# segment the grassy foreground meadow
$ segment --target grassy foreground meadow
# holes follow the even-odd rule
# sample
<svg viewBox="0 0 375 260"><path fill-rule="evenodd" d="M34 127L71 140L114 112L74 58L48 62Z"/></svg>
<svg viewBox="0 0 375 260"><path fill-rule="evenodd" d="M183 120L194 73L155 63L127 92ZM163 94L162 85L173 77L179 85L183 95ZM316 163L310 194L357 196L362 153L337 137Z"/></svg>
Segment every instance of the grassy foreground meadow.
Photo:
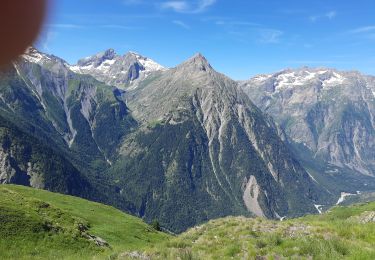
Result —
<svg viewBox="0 0 375 260"><path fill-rule="evenodd" d="M0 185L0 259L182 259L346 259L375 259L375 203L364 203L346 207L336 207L324 214L283 221L272 221L259 218L229 217L222 219L213 220L205 224L191 229L177 236L173 236L158 232L137 218L123 213L111 207L77 198L24 187L9 185Z"/></svg>
<svg viewBox="0 0 375 260"><path fill-rule="evenodd" d="M140 250L168 239L168 235L156 231L138 218L126 214L111 207L78 198L20 186L6 185L0 185L0 259L105 259L116 258L118 253L127 250ZM98 237L97 241L103 240L109 245L98 246L92 236Z"/></svg>
<svg viewBox="0 0 375 260"><path fill-rule="evenodd" d="M307 216L302 218L283 221L272 221L259 218L251 219L240 217L230 217L211 221L204 225L193 228L173 240L167 242L156 251L149 251L149 255L157 259L177 259L182 255L181 259L375 259L375 202L348 207L337 207L325 214L321 215Z"/></svg>

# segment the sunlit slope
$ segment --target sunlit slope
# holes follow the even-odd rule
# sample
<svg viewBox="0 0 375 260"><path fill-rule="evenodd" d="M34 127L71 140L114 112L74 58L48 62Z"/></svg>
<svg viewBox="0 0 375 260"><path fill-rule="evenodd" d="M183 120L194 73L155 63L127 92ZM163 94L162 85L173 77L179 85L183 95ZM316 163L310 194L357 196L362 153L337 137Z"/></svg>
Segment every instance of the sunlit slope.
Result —
<svg viewBox="0 0 375 260"><path fill-rule="evenodd" d="M165 234L158 232L137 218L123 213L111 207L78 198L25 187L9 185L0 185L0 259L7 259L108 259L109 255L113 257L125 250L143 249L168 238ZM97 243L103 243L99 247Z"/></svg>
<svg viewBox="0 0 375 260"><path fill-rule="evenodd" d="M365 203L347 207L337 207L322 215L312 215L301 218L282 221L271 221L259 218L253 219L238 217L230 217L211 221L204 225L193 228L174 239L165 243L159 250L149 250L147 254L153 259L201 259L375 259L375 203Z"/></svg>

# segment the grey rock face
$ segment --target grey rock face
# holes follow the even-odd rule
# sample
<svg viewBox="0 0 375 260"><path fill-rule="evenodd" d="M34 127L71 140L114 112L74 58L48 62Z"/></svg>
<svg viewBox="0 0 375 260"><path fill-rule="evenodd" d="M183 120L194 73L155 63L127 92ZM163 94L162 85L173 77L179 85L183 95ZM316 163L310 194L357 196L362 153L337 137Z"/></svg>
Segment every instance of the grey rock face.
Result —
<svg viewBox="0 0 375 260"><path fill-rule="evenodd" d="M341 168L345 168L366 175L374 176L375 172L375 87L375 78L363 75L357 72L344 72L328 69L312 69L304 68L297 70L288 70L270 75L262 75L241 83L241 87L250 98L264 111L273 116L292 140L305 146L314 153L314 157Z"/></svg>
<svg viewBox="0 0 375 260"><path fill-rule="evenodd" d="M22 161L17 158L21 151L17 151L17 147L12 147L12 149L6 150L0 147L0 183L3 184L13 183L17 183L36 188L41 189L45 189L44 178L44 173L42 169L35 164L29 161Z"/></svg>
<svg viewBox="0 0 375 260"><path fill-rule="evenodd" d="M54 56L41 53L31 47L20 61L15 66L18 76L22 78L29 88L37 98L43 108L41 112L52 125L55 129L64 139L67 145L73 150L79 150L84 147L91 146L87 148L91 152L86 156L102 156L109 163L109 158L114 152L115 143L124 132L129 131L128 126L123 121L127 120L127 109L122 96L116 93L122 92L115 87L111 87L95 80L92 76L76 74L71 70L71 66L64 61ZM93 68L102 66L106 61L117 57L113 49L85 59L79 62L83 67L92 66ZM107 134L102 133L106 127ZM116 128L117 133L111 133Z"/></svg>
<svg viewBox="0 0 375 260"><path fill-rule="evenodd" d="M99 67L101 65L106 61L115 59L117 55L113 49L109 49L101 53L99 53L93 56L82 59L78 61L77 65L81 67L92 66L95 68Z"/></svg>

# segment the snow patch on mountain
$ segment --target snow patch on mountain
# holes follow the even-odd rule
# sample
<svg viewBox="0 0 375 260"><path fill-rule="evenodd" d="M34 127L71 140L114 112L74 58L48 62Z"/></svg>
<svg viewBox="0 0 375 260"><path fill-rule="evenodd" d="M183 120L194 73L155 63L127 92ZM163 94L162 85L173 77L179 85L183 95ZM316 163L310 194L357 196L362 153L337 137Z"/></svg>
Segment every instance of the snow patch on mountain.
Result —
<svg viewBox="0 0 375 260"><path fill-rule="evenodd" d="M166 68L165 68L151 59L150 59L139 54L135 52L130 52L130 54L134 55L136 58L140 63L143 66L145 74L146 73L153 72L153 71L166 70Z"/></svg>
<svg viewBox="0 0 375 260"><path fill-rule="evenodd" d="M30 47L26 49L25 53L22 57L26 60L32 63L36 63L39 64L49 60L52 60L47 55L42 53L38 51L34 48L32 47Z"/></svg>
<svg viewBox="0 0 375 260"><path fill-rule="evenodd" d="M271 78L273 76L271 75L259 75L255 77L254 80L259 82L263 82Z"/></svg>
<svg viewBox="0 0 375 260"><path fill-rule="evenodd" d="M80 74L87 74L92 76L96 79L110 85L123 88L135 88L138 86L138 82L148 77L152 72L167 70L165 68L156 62L135 52L129 52L122 56L118 55L112 48L108 50L86 58L79 60L77 64L69 67L74 72Z"/></svg>
<svg viewBox="0 0 375 260"><path fill-rule="evenodd" d="M328 79L323 81L323 87L337 86L338 85L342 84L345 80L345 78L341 75L335 72L333 72L333 76Z"/></svg>
<svg viewBox="0 0 375 260"><path fill-rule="evenodd" d="M333 87L345 83L346 78L345 73L341 73L334 70L324 69L319 69L301 68L303 69L293 70L288 69L275 74L264 75L264 74L256 76L247 82L247 84L249 87L253 84L257 85L262 84L266 84L266 82L270 82L270 84L273 84L274 92L279 92L298 87L302 87L309 84L316 83L320 83L323 88Z"/></svg>
<svg viewBox="0 0 375 260"><path fill-rule="evenodd" d="M301 72L292 72L278 75L276 79L275 85L277 90L279 89L286 88L292 86L302 86L310 81L316 77L316 72L303 71Z"/></svg>

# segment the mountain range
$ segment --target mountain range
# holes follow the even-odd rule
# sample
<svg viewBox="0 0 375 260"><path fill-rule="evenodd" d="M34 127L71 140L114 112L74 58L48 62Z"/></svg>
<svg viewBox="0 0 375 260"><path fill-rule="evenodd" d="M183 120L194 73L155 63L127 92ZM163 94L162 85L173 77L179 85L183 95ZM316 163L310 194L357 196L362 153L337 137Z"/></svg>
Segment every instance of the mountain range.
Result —
<svg viewBox="0 0 375 260"><path fill-rule="evenodd" d="M352 182L351 189L361 190L365 187L373 183L375 160L375 77L361 74L355 71L343 72L332 69L317 68L319 69L302 68L295 70L285 70L275 74L261 75L249 80L240 83L241 87L250 98L266 113L271 115L287 134L301 160L305 160L305 164L313 172L319 171ZM360 179L361 183L355 184Z"/></svg>
<svg viewBox="0 0 375 260"><path fill-rule="evenodd" d="M309 69L289 70L270 75L261 75L247 81L237 82L215 71L203 55L198 54L174 68L165 68L154 61L133 52L120 56L112 49L83 59L73 66L60 58L29 48L21 58L0 75L0 182L20 184L78 196L112 205L148 221L158 219L162 226L174 232L179 232L210 219L232 215L258 216L276 219L290 218L310 213L319 213L323 208L336 204L343 192L354 193L375 189L374 172L375 167L374 138L375 78L355 72L343 72L327 69Z"/></svg>

